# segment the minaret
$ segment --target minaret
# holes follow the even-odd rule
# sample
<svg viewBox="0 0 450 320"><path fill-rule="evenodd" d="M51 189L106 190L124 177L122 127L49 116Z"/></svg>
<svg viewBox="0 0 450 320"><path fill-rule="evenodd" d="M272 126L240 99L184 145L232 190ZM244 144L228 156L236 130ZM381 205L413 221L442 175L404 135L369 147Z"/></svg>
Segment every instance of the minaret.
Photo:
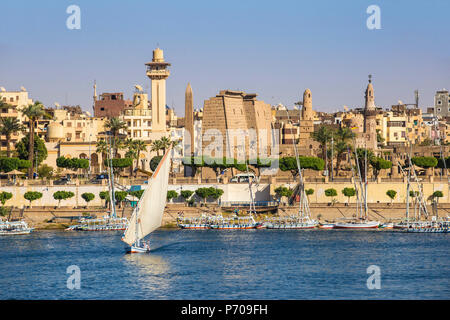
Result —
<svg viewBox="0 0 450 320"><path fill-rule="evenodd" d="M194 129L193 108L193 95L191 85L188 83L185 94L185 130L189 133L190 137L190 141L185 141L185 150L190 150L191 154L195 153L194 152ZM188 144L190 144L190 146L188 149Z"/></svg>
<svg viewBox="0 0 450 320"><path fill-rule="evenodd" d="M313 120L312 100L311 96L311 92L308 88L304 91L303 98L302 118L302 120Z"/></svg>
<svg viewBox="0 0 450 320"><path fill-rule="evenodd" d="M371 75L369 75L369 82L365 92L365 98L364 121L364 132L366 135L367 147L371 149L376 149L377 145L376 132L376 109L374 101L374 89L372 84Z"/></svg>
<svg viewBox="0 0 450 320"><path fill-rule="evenodd" d="M93 100L93 109L95 115L95 106L97 99L96 83L95 79L94 81L94 83L93 87L94 91Z"/></svg>
<svg viewBox="0 0 450 320"><path fill-rule="evenodd" d="M304 90L302 106L303 105L301 113L300 125L299 130L300 130L299 139L299 143L301 147L306 147L310 143L311 135L314 131L313 113L312 106L312 98L311 91L308 89ZM295 119L295 117L292 118Z"/></svg>
<svg viewBox="0 0 450 320"><path fill-rule="evenodd" d="M163 50L158 48L153 51L153 57L152 62L146 63L147 69L146 75L151 79L151 91L152 123L152 132L166 132L166 80L170 74L170 72L167 68L171 64L164 61Z"/></svg>

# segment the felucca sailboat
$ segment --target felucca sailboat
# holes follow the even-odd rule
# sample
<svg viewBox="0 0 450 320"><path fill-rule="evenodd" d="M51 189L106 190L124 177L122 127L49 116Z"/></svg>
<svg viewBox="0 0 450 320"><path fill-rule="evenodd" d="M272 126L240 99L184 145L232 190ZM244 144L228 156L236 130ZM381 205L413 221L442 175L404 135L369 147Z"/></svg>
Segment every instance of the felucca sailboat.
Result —
<svg viewBox="0 0 450 320"><path fill-rule="evenodd" d="M143 253L151 251L148 242L142 241L145 237L161 226L164 209L166 204L167 196L168 182L170 166L170 156L171 148L169 148L164 155L152 176L148 181L148 185L135 208L127 228L124 233L122 240L131 247L126 248L127 253Z"/></svg>

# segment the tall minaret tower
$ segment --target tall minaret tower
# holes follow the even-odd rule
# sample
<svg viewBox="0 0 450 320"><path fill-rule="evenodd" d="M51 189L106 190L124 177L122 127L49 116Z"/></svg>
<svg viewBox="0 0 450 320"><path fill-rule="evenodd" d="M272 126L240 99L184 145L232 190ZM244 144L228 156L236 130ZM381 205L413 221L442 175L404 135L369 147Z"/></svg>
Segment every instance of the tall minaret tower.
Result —
<svg viewBox="0 0 450 320"><path fill-rule="evenodd" d="M190 141L185 141L185 150L190 150L191 154L195 153L194 152L194 129L193 108L193 94L192 89L190 84L188 83L185 94L185 128L186 132L188 132L190 136ZM188 149L188 144L190 144L190 146Z"/></svg>
<svg viewBox="0 0 450 320"><path fill-rule="evenodd" d="M306 147L310 143L311 135L314 131L314 118L312 106L312 98L311 91L307 88L304 92L302 105L300 125L299 129L300 131L299 139L299 143L301 147Z"/></svg>
<svg viewBox="0 0 450 320"><path fill-rule="evenodd" d="M158 48L153 51L153 57L152 62L146 63L147 69L146 75L151 79L151 91L152 123L152 132L166 132L166 80L170 74L168 67L171 64L164 61L163 50Z"/></svg>
<svg viewBox="0 0 450 320"><path fill-rule="evenodd" d="M365 92L365 98L364 121L364 132L366 135L366 139L367 147L371 149L376 149L377 145L376 132L376 109L374 101L374 89L372 83L372 77L373 76L369 75L369 82Z"/></svg>

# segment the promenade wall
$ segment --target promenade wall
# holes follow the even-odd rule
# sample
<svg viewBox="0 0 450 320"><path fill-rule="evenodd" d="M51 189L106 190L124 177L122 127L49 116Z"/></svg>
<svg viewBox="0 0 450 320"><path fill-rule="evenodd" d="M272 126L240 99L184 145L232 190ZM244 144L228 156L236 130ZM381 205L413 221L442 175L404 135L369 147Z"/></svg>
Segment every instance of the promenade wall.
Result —
<svg viewBox="0 0 450 320"><path fill-rule="evenodd" d="M81 195L86 192L94 193L95 197L88 205L94 207L102 206L105 202L99 198L100 191L106 191L108 186L96 185L89 185L71 186L4 186L0 187L0 191L5 191L13 193L13 198L7 201L5 205L21 208L29 206L29 201L22 196L29 191L38 191L43 193L43 198L33 201L32 207L47 206L57 206L59 202L52 198L54 193L59 190L72 191L75 195L73 198L61 201L61 206L74 207L79 207L86 206L86 202L82 199ZM169 185L169 190L175 190L179 195L181 190L190 190L194 191L201 187L216 187L225 191L220 201L250 201L250 197L248 184L244 183L230 183L228 184L205 184ZM368 203L391 203L390 199L386 194L386 190L394 190L398 193L392 203L406 203L406 184L402 182L385 182L377 183L376 182L368 184ZM328 204L333 200L329 197L325 196L325 189L334 188L337 192L335 199L338 203L356 203L356 196L349 199L342 194L342 190L347 187L354 187L353 183L345 182L330 182L328 183L306 183L306 188L310 188L314 189L314 194L309 197L311 204L318 203ZM295 187L295 184L260 184L252 187L255 202L256 201L272 201L275 188L281 185L286 186ZM449 188L447 182L424 182L423 185L424 194L426 198L430 197L435 191L442 191L444 196L439 199L439 203L450 203L449 194ZM172 201L178 204L185 201L180 197ZM412 188L417 191L417 186L413 185ZM147 185L140 186L145 189Z"/></svg>

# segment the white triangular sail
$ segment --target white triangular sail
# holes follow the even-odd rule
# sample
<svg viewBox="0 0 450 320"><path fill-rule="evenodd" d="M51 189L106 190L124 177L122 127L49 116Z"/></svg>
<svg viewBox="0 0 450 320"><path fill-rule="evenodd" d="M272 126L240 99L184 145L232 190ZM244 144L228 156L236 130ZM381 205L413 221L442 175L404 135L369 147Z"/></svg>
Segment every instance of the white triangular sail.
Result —
<svg viewBox="0 0 450 320"><path fill-rule="evenodd" d="M126 244L132 245L146 236L161 226L164 209L166 204L169 172L170 168L170 147L161 160L153 175L148 181L148 185L141 197L134 211L127 228L122 239Z"/></svg>

